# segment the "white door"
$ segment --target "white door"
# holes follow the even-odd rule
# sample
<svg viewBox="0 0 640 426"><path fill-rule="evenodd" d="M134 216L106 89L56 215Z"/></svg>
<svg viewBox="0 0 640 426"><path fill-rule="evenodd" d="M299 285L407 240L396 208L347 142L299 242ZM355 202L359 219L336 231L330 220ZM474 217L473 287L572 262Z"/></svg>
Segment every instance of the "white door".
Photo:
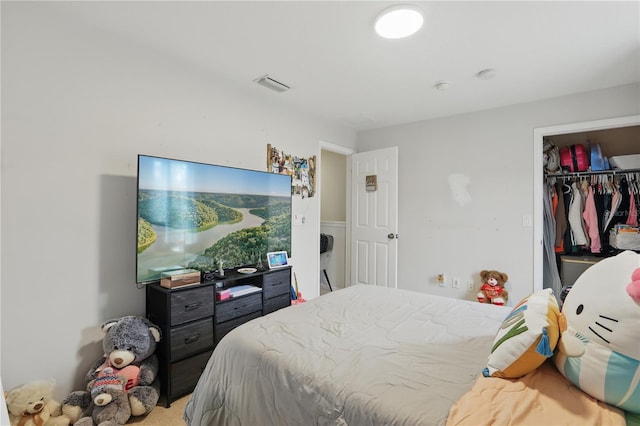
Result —
<svg viewBox="0 0 640 426"><path fill-rule="evenodd" d="M397 179L397 147L374 150L351 155L351 284L365 284L397 288ZM371 185L367 188L367 177L371 181L375 181L375 188Z"/></svg>

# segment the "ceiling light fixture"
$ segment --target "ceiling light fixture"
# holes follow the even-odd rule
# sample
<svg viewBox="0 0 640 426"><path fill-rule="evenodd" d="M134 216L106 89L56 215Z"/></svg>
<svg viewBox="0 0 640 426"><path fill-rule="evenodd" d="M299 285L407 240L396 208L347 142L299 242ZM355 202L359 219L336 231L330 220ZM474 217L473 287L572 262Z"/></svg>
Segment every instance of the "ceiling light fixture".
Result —
<svg viewBox="0 0 640 426"><path fill-rule="evenodd" d="M417 7L409 5L397 5L385 10L376 18L375 25L375 30L377 34L384 38L393 39L398 39L407 37L417 32L422 27L424 20L422 13Z"/></svg>

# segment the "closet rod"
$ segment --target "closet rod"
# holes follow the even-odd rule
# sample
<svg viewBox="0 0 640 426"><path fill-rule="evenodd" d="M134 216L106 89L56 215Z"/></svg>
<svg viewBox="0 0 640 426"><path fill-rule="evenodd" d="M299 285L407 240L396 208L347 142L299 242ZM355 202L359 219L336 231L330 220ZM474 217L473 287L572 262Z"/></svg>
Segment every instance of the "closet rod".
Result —
<svg viewBox="0 0 640 426"><path fill-rule="evenodd" d="M576 177L588 175L600 175L604 174L619 175L624 175L630 173L636 173L640 172L640 167L635 169L627 169L623 170L621 169L617 169L598 171L591 171L573 172L551 173L546 174L546 178L555 177L570 177L574 176Z"/></svg>

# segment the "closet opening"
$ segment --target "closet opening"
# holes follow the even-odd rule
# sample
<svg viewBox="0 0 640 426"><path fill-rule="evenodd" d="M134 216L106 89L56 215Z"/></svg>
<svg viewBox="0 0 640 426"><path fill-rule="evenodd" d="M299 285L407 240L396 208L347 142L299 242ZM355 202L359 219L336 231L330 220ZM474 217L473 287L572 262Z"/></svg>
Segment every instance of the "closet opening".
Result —
<svg viewBox="0 0 640 426"><path fill-rule="evenodd" d="M544 134L540 128L537 133L543 172L539 176L542 183L541 200L541 234L541 254L536 265L542 265L542 286L534 289L551 288L559 299L565 287L571 286L584 271L601 260L627 250L640 251L639 215L640 203L640 116L622 118L564 126L560 128L547 128Z"/></svg>

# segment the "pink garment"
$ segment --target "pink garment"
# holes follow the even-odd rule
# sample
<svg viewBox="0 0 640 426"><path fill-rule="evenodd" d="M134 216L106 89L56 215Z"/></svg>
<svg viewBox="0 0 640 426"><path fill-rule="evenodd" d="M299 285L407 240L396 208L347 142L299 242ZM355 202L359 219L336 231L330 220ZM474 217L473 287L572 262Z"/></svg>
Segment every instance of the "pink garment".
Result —
<svg viewBox="0 0 640 426"><path fill-rule="evenodd" d="M572 190L572 198L569 209L568 218L571 228L571 232L576 246L585 246L589 245L588 237L584 229L584 221L582 217L583 209L583 205L582 196L575 182L573 182L571 186Z"/></svg>
<svg viewBox="0 0 640 426"><path fill-rule="evenodd" d="M588 236L590 237L590 249L592 253L600 253L602 248L599 234L598 221L598 214L596 208L593 190L591 186L588 189L588 193L586 199L583 213L583 217Z"/></svg>
<svg viewBox="0 0 640 426"><path fill-rule="evenodd" d="M606 220L605 226L603 227L604 231L608 229L610 223L619 209L622 197L621 196L620 192L616 189L612 196L611 209L609 214Z"/></svg>
<svg viewBox="0 0 640 426"><path fill-rule="evenodd" d="M628 225L637 227L638 225L638 217L637 208L634 197L634 194L631 194L630 199L629 214L626 223Z"/></svg>

